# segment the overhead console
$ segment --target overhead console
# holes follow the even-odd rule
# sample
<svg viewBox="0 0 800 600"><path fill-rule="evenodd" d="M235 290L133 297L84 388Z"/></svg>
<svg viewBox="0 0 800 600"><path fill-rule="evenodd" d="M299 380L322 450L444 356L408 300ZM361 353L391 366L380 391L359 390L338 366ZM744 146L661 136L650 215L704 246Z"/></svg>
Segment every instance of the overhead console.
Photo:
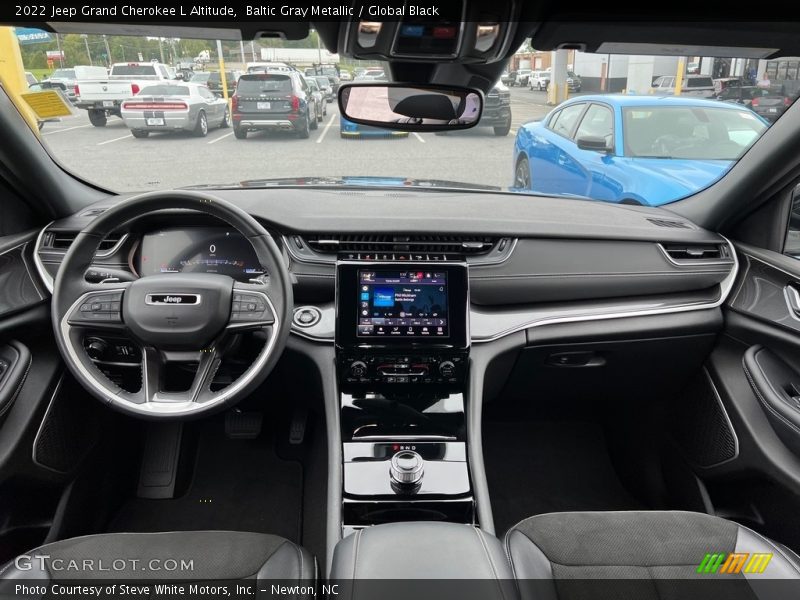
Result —
<svg viewBox="0 0 800 600"><path fill-rule="evenodd" d="M425 6L421 3L408 3L392 6L369 5L359 20L343 22L339 37L339 54L366 60L399 60L413 62L433 62L490 63L503 59L509 51L518 20L518 4L510 0L497 0L490 5L459 0L438 2Z"/></svg>

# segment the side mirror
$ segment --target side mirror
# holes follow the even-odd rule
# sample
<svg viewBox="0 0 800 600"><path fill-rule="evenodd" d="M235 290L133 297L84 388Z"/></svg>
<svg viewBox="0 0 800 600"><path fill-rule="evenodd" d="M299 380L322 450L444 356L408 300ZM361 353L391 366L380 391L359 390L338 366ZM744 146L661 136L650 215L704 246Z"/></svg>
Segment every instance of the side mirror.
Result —
<svg viewBox="0 0 800 600"><path fill-rule="evenodd" d="M651 85L652 88L657 88L659 87L659 83L657 82L653 82Z"/></svg>
<svg viewBox="0 0 800 600"><path fill-rule="evenodd" d="M483 111L483 95L479 91L466 88L430 85L415 85L355 83L341 86L338 92L340 114L351 122L392 130L428 132L467 129L476 126Z"/></svg>
<svg viewBox="0 0 800 600"><path fill-rule="evenodd" d="M579 149L607 153L611 151L611 147L609 147L604 138L593 136L585 136L577 139L576 143Z"/></svg>

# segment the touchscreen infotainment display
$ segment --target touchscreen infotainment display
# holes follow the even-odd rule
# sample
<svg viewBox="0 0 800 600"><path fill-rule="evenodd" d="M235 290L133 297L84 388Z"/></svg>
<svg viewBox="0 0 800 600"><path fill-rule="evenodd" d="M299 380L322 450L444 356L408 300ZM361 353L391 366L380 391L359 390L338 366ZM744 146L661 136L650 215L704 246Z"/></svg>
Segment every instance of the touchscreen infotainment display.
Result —
<svg viewBox="0 0 800 600"><path fill-rule="evenodd" d="M384 338L449 338L447 273L442 270L365 270L358 270L358 302L357 337Z"/></svg>

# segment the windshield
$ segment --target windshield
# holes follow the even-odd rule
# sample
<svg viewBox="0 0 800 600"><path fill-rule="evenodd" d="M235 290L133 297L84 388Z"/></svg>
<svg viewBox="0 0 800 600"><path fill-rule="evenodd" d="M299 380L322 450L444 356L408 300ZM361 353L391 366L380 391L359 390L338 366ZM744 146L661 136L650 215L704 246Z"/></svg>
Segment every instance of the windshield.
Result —
<svg viewBox="0 0 800 600"><path fill-rule="evenodd" d="M623 129L626 142L626 157L674 158L698 160L734 160L743 154L752 143L768 127L763 120L747 110L700 107L628 107L623 110Z"/></svg>
<svg viewBox="0 0 800 600"><path fill-rule="evenodd" d="M243 41L98 35L91 31L61 34L58 42L68 50L63 69L46 70L48 52L58 51L56 41L20 46L25 69L42 78L84 65L111 66L115 85L103 89L103 77L78 82L72 116L43 123L39 138L55 160L81 178L118 193L197 186L323 185L328 186L419 186L503 191L534 201L543 195L655 207L686 198L715 183L772 127L781 127L800 90L800 57L753 58L726 47L724 56L595 53L576 50L540 51L527 41L503 63L480 66L496 80L485 83L483 113L476 127L447 133L391 131L355 123L340 117L337 96L340 86L338 73L351 73L358 84L375 85L391 79L396 70L384 61L355 59L327 52L313 27L304 39L263 38ZM147 85L147 78L165 79L168 67L181 67L193 82L212 83L212 95L228 97L227 118L223 101L203 108L207 129L199 128L196 105L188 116L153 114L136 120L119 109L124 101L138 94L185 95L189 90L179 85ZM226 91L219 86L219 68L226 72ZM107 47L111 56L101 62ZM206 88L197 91L208 100Z"/></svg>
<svg viewBox="0 0 800 600"><path fill-rule="evenodd" d="M75 79L76 75L74 70L70 69L56 69L52 74L51 78Z"/></svg>

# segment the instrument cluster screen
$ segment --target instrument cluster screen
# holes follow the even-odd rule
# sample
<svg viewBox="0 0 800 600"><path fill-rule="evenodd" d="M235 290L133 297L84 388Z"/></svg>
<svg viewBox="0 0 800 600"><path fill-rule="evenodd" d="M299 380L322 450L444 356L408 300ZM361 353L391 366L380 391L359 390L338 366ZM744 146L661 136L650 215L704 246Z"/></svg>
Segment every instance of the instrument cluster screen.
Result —
<svg viewBox="0 0 800 600"><path fill-rule="evenodd" d="M449 338L447 272L431 268L427 270L402 270L396 271L358 270L358 301L357 338Z"/></svg>
<svg viewBox="0 0 800 600"><path fill-rule="evenodd" d="M138 264L139 275L144 276L165 273L210 273L227 275L240 280L255 278L264 274L264 269L259 263L252 245L237 231L224 228L188 228L184 229L167 229L147 234L142 239Z"/></svg>

